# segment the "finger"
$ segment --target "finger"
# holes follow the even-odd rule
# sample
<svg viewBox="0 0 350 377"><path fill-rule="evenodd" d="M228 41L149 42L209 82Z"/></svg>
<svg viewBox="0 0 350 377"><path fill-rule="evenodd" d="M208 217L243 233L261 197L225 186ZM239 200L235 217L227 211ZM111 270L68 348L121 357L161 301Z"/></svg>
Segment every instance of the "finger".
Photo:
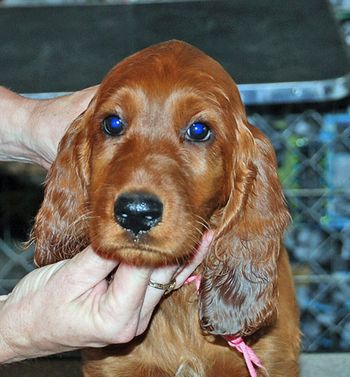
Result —
<svg viewBox="0 0 350 377"><path fill-rule="evenodd" d="M143 332L146 328L150 318L155 308L161 299L164 295L165 291L148 285L145 296L142 308L140 315L140 323L138 331L139 334ZM155 269L150 277L151 280L157 283L164 284L168 284L172 279L178 268L178 266L169 266Z"/></svg>
<svg viewBox="0 0 350 377"><path fill-rule="evenodd" d="M213 238L213 232L210 231L205 233L201 243L196 254L190 263L177 273L178 269L178 266L171 266L154 270L151 276L152 280L158 283L165 284L170 282L176 274L176 288L179 288L198 266L203 260L207 254L211 242ZM154 309L164 295L165 291L148 286L141 314L142 317L147 323Z"/></svg>
<svg viewBox="0 0 350 377"><path fill-rule="evenodd" d="M139 311L143 303L148 284L152 271L152 269L144 267L136 267L124 264L118 266L105 298L109 305L118 310L123 307L125 312Z"/></svg>
<svg viewBox="0 0 350 377"><path fill-rule="evenodd" d="M173 277L177 270L179 266L170 266L168 267L159 268L154 270L150 278L154 282L160 284L170 284L173 279ZM148 285L144 304L144 308L146 311L153 310L156 305L164 294L166 290L158 288Z"/></svg>
<svg viewBox="0 0 350 377"><path fill-rule="evenodd" d="M193 272L202 262L208 253L210 245L213 239L213 231L207 231L203 236L202 241L194 257L189 264L188 264L177 274L176 279L176 288L179 288Z"/></svg>
<svg viewBox="0 0 350 377"><path fill-rule="evenodd" d="M103 280L115 269L118 264L116 261L106 259L101 257L96 253L94 251L90 245L87 248L66 263L60 272L65 275L69 282L71 282L73 287L83 290L91 288Z"/></svg>

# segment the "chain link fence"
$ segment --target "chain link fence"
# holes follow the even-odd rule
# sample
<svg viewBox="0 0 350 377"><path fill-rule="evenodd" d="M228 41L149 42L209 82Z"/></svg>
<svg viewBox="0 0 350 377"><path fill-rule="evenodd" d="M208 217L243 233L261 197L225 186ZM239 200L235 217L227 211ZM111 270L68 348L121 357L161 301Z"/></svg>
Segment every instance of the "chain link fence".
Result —
<svg viewBox="0 0 350 377"><path fill-rule="evenodd" d="M294 270L298 297L301 313L304 351L319 351L350 350L350 196L350 116L347 112L322 114L314 110L308 110L300 114L277 116L264 116L258 113L250 115L251 122L264 131L270 138L278 155L279 175L284 187L293 221L285 239L285 243L289 251Z"/></svg>

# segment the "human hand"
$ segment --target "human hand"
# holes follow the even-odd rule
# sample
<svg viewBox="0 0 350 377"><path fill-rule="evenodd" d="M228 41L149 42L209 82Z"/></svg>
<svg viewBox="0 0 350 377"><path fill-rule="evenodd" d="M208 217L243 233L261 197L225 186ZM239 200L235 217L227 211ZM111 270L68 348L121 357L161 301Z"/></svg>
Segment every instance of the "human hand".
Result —
<svg viewBox="0 0 350 377"><path fill-rule="evenodd" d="M58 144L66 130L73 120L85 110L91 100L97 89L97 85L68 95L52 99L40 100L26 98L16 94L0 86L0 111L1 115L0 130L0 161L11 161L34 162L47 169L48 169L56 156Z"/></svg>
<svg viewBox="0 0 350 377"><path fill-rule="evenodd" d="M134 267L101 258L89 247L72 259L63 261L37 269L24 277L8 296L0 296L0 362L9 362L87 347L101 347L111 344L128 342L146 329L154 309L163 295L163 291L148 286L150 279L162 283L168 283L176 273L176 288L180 287L186 279L202 261L206 254L213 235L209 231L204 236L194 259L180 271L174 266L155 269ZM117 269L109 285L105 278L117 267Z"/></svg>

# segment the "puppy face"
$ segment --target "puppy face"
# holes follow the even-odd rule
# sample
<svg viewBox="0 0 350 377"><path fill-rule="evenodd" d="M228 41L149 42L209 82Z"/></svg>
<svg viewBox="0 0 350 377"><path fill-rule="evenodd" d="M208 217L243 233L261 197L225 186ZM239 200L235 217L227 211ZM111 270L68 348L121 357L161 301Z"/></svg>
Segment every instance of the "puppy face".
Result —
<svg viewBox="0 0 350 377"><path fill-rule="evenodd" d="M219 209L223 207L228 198L229 189L227 183L235 137L234 114L227 111L231 107L230 98L237 94L232 81L219 65L194 48L175 43L144 51L135 55L118 65L103 81L95 99L84 120L89 151L89 208L91 215L89 235L95 251L105 257L135 264L163 265L183 262L192 256L204 230L210 226L212 216ZM231 84L232 93L225 93L223 85ZM146 207L137 214L137 207ZM237 98L234 105L240 104Z"/></svg>

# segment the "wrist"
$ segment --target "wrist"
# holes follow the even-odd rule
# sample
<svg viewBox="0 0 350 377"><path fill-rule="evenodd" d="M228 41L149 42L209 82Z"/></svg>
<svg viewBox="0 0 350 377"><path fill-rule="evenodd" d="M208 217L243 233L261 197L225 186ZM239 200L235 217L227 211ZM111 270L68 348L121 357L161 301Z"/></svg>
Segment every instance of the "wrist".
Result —
<svg viewBox="0 0 350 377"><path fill-rule="evenodd" d="M1 337L1 334L0 337L0 364L12 363L13 362L24 360L24 357L22 357L15 353L12 349Z"/></svg>

